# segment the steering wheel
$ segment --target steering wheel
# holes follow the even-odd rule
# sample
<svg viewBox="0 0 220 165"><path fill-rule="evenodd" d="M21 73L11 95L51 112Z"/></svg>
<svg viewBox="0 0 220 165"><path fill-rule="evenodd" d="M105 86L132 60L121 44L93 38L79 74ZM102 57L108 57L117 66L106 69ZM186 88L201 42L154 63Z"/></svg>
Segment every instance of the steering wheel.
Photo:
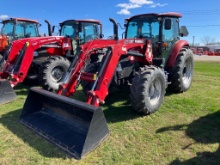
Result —
<svg viewBox="0 0 220 165"><path fill-rule="evenodd" d="M31 37L31 33L28 33L23 36L26 38L27 38Z"/></svg>
<svg viewBox="0 0 220 165"><path fill-rule="evenodd" d="M86 36L85 39L86 42L90 40L95 39L95 35L93 34Z"/></svg>
<svg viewBox="0 0 220 165"><path fill-rule="evenodd" d="M141 37L144 38L146 37L147 38L153 38L154 36L152 34L148 33L143 33L140 35L140 39Z"/></svg>
<svg viewBox="0 0 220 165"><path fill-rule="evenodd" d="M10 32L5 35L9 36L13 36L13 34L14 33Z"/></svg>

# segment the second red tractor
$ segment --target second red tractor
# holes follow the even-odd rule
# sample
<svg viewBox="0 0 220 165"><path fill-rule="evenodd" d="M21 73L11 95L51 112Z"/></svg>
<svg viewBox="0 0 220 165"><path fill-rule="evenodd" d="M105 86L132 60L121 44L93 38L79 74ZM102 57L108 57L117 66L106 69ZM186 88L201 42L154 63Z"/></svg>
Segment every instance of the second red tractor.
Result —
<svg viewBox="0 0 220 165"><path fill-rule="evenodd" d="M100 38L102 37L102 26L100 22L96 20L66 20L60 24L59 36L38 37L26 38L17 40L10 43L7 49L4 54L4 57L0 60L1 64L4 63L2 70L0 73L0 78L2 79L0 85L0 90L3 90L3 86L2 83L10 83L12 87L13 87L20 83L24 82L29 84L35 82L39 81L43 88L49 90L57 90L61 79L63 75L67 70L70 64L70 60L75 57L79 45L84 44L90 40ZM51 28L49 23L47 20L50 36L51 34ZM2 81L6 79L10 81ZM5 102L0 102L0 104Z"/></svg>

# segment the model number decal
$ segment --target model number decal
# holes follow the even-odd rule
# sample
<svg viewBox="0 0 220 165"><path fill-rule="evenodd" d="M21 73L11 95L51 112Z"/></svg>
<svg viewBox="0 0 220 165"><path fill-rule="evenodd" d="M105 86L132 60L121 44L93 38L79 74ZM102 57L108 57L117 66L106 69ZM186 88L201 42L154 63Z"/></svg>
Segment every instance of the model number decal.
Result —
<svg viewBox="0 0 220 165"><path fill-rule="evenodd" d="M125 39L125 44L138 43L143 44L144 42L144 40L140 39L131 39L129 40L128 38L126 41Z"/></svg>

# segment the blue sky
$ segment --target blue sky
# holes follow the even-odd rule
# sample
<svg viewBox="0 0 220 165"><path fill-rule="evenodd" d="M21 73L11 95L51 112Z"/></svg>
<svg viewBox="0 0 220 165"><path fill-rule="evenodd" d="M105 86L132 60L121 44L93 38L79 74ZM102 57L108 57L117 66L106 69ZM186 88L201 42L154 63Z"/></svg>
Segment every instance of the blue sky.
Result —
<svg viewBox="0 0 220 165"><path fill-rule="evenodd" d="M220 1L218 0L146 0L83 0L79 1L73 0L65 0L61 1L55 0L34 1L28 0L0 0L0 18L17 17L21 17L38 20L42 25L40 28L41 33L47 32L47 27L44 21L46 19L50 21L52 25L57 25L61 22L68 19L96 19L101 21L103 25L103 32L105 37L110 36L113 32L112 24L109 21L109 17L113 18L122 25L124 24L124 19L136 14L151 13L176 12L182 13L183 17L180 21L180 25L184 25L187 26L189 32L189 36L182 38L192 43L193 41L193 35L194 37L194 43L200 43L202 46L201 40L203 37L208 36L216 41L220 42ZM120 30L118 34L122 34L123 30Z"/></svg>

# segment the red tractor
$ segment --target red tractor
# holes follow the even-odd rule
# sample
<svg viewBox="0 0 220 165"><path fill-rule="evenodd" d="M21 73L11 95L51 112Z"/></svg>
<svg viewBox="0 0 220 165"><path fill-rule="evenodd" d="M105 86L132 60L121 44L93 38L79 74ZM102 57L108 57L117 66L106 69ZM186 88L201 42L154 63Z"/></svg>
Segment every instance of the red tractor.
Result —
<svg viewBox="0 0 220 165"><path fill-rule="evenodd" d="M77 56L73 59L69 68L63 77L57 94L37 88L31 88L19 119L22 123L39 134L46 139L67 152L74 157L79 159L96 147L108 136L109 132L104 115L99 105L105 103L105 99L108 95L110 86L114 86L120 88L128 88L130 91L131 104L134 110L144 115L148 115L158 110L162 103L165 95L166 87L175 92L184 92L189 89L192 81L194 64L193 55L188 42L184 40L180 40L180 37L188 35L185 25L179 29L179 19L183 15L176 13L167 13L157 14L156 13L137 15L127 19L125 25L126 29L125 34L125 39L118 40L117 25L114 20L114 39L108 40L93 40L81 46ZM68 97L74 94L80 82L86 95L86 103Z"/></svg>
<svg viewBox="0 0 220 165"><path fill-rule="evenodd" d="M1 61L5 60L6 61L4 65L3 70L0 74L0 76L2 79L0 85L0 94L3 89L3 83L9 83L13 87L22 82L31 83L39 81L43 88L49 90L57 90L62 76L67 70L70 64L70 60L74 57L77 51L79 45L81 45L92 39L102 38L102 26L100 22L96 20L68 20L60 23L60 36L39 37L29 38L22 39L14 41L10 44L5 52L4 57ZM4 96L3 94L0 99L4 101L0 101L1 105L5 102ZM15 97L15 92L11 99L7 99L6 102L12 101ZM50 34L50 27L48 22L48 27ZM10 82L4 80L6 79ZM12 94L14 92L9 92ZM13 89L9 90L13 91ZM10 98L10 96L6 97Z"/></svg>

